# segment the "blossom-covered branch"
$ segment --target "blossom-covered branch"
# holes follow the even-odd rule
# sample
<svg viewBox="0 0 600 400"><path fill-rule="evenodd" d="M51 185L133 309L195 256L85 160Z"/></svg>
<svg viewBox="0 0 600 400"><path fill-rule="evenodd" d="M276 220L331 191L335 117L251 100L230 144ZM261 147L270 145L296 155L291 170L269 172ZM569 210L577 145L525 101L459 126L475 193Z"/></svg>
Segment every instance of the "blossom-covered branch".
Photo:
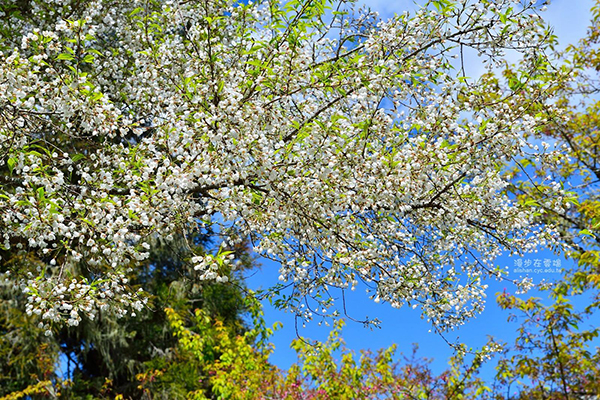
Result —
<svg viewBox="0 0 600 400"><path fill-rule="evenodd" d="M507 183L502 169L524 150L524 135L546 124L533 105L543 105L553 91L540 88L532 101L526 82L517 89L502 88L489 74L475 80L460 76L454 68L464 48L472 48L492 66L501 64L504 50L521 51L525 67L535 70L543 59L547 31L533 4L510 0L458 2L430 1L414 14L404 13L384 22L370 11L354 10L351 3L320 0L260 1L247 4L225 0L118 2L93 1L69 3L48 14L34 1L32 13L8 15L13 35L3 36L0 75L0 102L8 111L0 114L0 152L1 156L0 223L4 249L36 254L44 265L45 277L12 277L32 293L30 309L58 322L63 314L75 325L80 312L92 316L97 304L122 308L139 296L119 289L121 301L106 302L108 283L72 282L79 294L69 295L63 272L71 263L85 262L101 281L124 287L120 273L146 258L156 240L169 240L194 230L216 228L224 236L222 248L215 253L192 255L200 279L225 279L219 271L232 259L227 247L238 240L251 239L254 251L281 263L280 280L293 284L292 300L286 304L305 318L299 301L309 297L318 301L321 309L331 305L328 287L353 288L361 281L375 284L373 297L399 307L407 303L419 307L441 330L457 325L483 308L485 277L498 275L493 259L503 252L529 251L551 239L551 229L534 224L539 209L501 194ZM560 163L560 153L547 152L539 156ZM555 207L562 199L550 192L547 207Z"/></svg>

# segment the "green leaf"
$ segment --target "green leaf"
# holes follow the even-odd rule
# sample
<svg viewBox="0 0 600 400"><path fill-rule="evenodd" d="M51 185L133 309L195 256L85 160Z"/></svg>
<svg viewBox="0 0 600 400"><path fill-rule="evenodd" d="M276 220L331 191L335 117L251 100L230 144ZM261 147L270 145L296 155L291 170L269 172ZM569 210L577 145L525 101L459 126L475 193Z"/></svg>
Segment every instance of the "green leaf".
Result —
<svg viewBox="0 0 600 400"><path fill-rule="evenodd" d="M138 7L136 8L129 13L129 15L130 17L135 15L142 11L142 7Z"/></svg>
<svg viewBox="0 0 600 400"><path fill-rule="evenodd" d="M93 227L96 225L91 221L90 220L85 218L81 218L82 221Z"/></svg>
<svg viewBox="0 0 600 400"><path fill-rule="evenodd" d="M86 158L84 154L79 153L71 156L71 160L74 162L77 162L81 160Z"/></svg>
<svg viewBox="0 0 600 400"><path fill-rule="evenodd" d="M94 63L92 62L96 59L95 58L93 55L89 54L85 56L82 61L86 63Z"/></svg>
<svg viewBox="0 0 600 400"><path fill-rule="evenodd" d="M16 163L16 159L14 158L9 158L7 162L7 165L9 169L10 174L12 175L14 168L14 167Z"/></svg>
<svg viewBox="0 0 600 400"><path fill-rule="evenodd" d="M59 60L74 60L74 56L70 54L66 53L62 53L58 55L56 59Z"/></svg>

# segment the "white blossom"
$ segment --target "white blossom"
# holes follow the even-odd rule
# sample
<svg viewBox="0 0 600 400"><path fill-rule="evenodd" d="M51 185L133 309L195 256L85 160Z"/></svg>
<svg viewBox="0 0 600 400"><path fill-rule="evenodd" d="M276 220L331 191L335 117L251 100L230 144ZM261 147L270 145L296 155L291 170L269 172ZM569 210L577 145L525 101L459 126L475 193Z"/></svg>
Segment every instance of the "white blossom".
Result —
<svg viewBox="0 0 600 400"><path fill-rule="evenodd" d="M82 316L110 310L120 316L144 306L144 296L127 288L126 268L147 259L156 237L171 240L192 230L214 228L230 243L246 237L253 245L253 251L281 263L279 280L293 285L293 298L317 298L321 312L333 306L327 287L354 288L361 281L374 285L369 297L395 306L416 305L440 330L457 325L483 309L486 277L496 277L494 259L504 252L522 253L552 241L552 229L535 224L539 207L523 204L505 192L510 181L503 169L526 151L523 135L541 128L545 120L528 112L527 85L517 91L504 87L490 74L476 80L462 78L460 48L473 48L494 67L502 64L505 49L521 52L524 68L535 69L544 48L545 27L533 8L512 9L514 1L498 0L486 9L481 1L463 2L441 11L432 6L383 21L374 13L350 10L347 17L322 15L324 25L317 18L277 20L267 2L244 3L218 0L199 6L196 2L164 3L137 9L136 1L113 7L101 1L93 2L77 16L35 28L23 25L19 43L0 55L0 153L8 171L0 177L0 229L4 247L32 253L49 262L45 278L21 277L22 290L44 300L44 308L31 300L26 313L42 314L44 320L78 325ZM224 272L232 268L233 256L222 248L215 254L195 254L190 260L199 280L227 281ZM98 280L68 282L62 272L74 263L86 261ZM559 162L561 152L544 146L535 156L542 162ZM309 318L312 312L291 301L291 310ZM562 202L548 193L553 208ZM77 55L69 41L77 40Z"/></svg>

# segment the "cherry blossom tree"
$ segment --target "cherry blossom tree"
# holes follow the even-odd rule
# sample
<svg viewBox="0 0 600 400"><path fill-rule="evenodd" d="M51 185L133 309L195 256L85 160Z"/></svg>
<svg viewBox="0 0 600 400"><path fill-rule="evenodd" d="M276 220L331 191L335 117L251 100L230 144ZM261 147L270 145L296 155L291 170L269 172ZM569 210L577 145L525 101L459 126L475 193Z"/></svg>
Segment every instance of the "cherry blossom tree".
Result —
<svg viewBox="0 0 600 400"><path fill-rule="evenodd" d="M501 64L506 50L522 54L521 68L529 75L552 68L543 52L549 35L534 3L516 0L429 1L415 13L401 13L384 22L373 11L357 9L348 1L305 0L244 2L221 0L173 1L92 1L56 3L37 1L5 6L0 59L0 224L3 252L28 253L44 264L26 271L4 270L4 281L29 293L27 313L40 315L43 328L62 321L76 326L83 316L94 319L100 311L124 315L144 306L144 293L130 290L125 273L145 259L155 245L209 230L221 237L216 251L199 250L191 240L186 241L198 280L227 281L224 271L235 267L231 252L236 243L249 239L254 252L280 262L280 290L289 290L279 303L303 317L335 312L331 288L352 289L365 283L374 300L416 307L440 330L451 328L484 309L485 278L501 275L493 260L502 252L521 253L551 241L552 226L537 224L540 207L502 193L508 182L502 171L529 147L523 135L541 130L553 112L548 103L553 82L523 81L504 87L488 74L470 80L464 52L476 52L490 71ZM548 181L543 207L562 209L566 194ZM562 153L548 149L536 155L545 163L561 163ZM86 267L90 279L70 274L75 264Z"/></svg>

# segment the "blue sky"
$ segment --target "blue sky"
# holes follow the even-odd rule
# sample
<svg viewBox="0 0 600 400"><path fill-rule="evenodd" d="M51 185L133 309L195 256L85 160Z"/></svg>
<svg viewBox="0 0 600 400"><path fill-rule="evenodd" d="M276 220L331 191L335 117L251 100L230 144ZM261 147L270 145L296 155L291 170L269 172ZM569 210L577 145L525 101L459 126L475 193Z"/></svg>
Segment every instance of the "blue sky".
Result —
<svg viewBox="0 0 600 400"><path fill-rule="evenodd" d="M352 292L346 291L346 304L349 315L357 320L377 318L382 321L380 329L371 330L356 322L348 321L343 330L343 337L348 347L357 353L362 349L371 349L386 348L393 344L398 345L398 351L408 355L411 351L413 343L419 343L419 356L434 358L433 367L435 372L440 372L447 366L447 360L452 354L452 350L441 336L428 331L432 328L426 321L420 318L420 312L409 308L393 309L387 304L377 304L369 300L363 288ZM515 322L508 323L509 312L499 309L495 302L495 294L504 290L514 292L514 288L510 283L491 280L489 284L486 309L483 313L460 328L444 335L448 341L465 343L474 348L479 348L487 342L488 335L492 335L510 344L516 336L515 331L518 326ZM283 323L283 328L275 332L271 339L276 349L270 360L281 368L287 368L296 361L295 352L288 347L291 341L297 337L295 319L292 314L275 309L265 302L265 317L269 326L278 321ZM524 274L515 271L517 259L524 265L531 262L531 276L535 283L543 279L550 280L560 276L547 270L558 270L553 267L543 268L544 261L549 259L551 263L559 263L564 267L569 265L568 261L547 251L515 258L503 257L498 260L498 265L509 268L508 278L516 278ZM248 285L252 288L266 287L277 283L278 265L268 260L261 260L263 267L248 279ZM304 329L300 320L298 324L298 334L311 339L325 340L330 328L324 325L319 326L316 320L306 324ZM483 371L490 378L493 373L493 365ZM534 265L538 259L541 264L540 271L536 271ZM540 297L535 290L528 293Z"/></svg>
<svg viewBox="0 0 600 400"><path fill-rule="evenodd" d="M452 355L452 350L440 336L429 332L431 326L425 321L421 319L419 310L405 308L397 310L386 304L377 304L367 298L363 288L352 292L347 292L346 300L348 312L354 319L377 318L382 321L380 329L371 330L358 323L348 321L343 331L343 337L348 347L358 353L360 349L375 349L388 347L393 344L397 344L399 352L410 354L413 343L419 343L419 352L421 356L434 359L433 366L435 372L440 372L446 367L447 359ZM459 341L478 348L486 343L488 334L510 343L515 337L515 331L518 326L515 322L507 323L509 313L498 308L495 302L495 293L505 290L512 292L516 290L507 282L489 281L488 298L486 309L482 314L459 329L446 335L450 342ZM548 10L542 14L553 28L562 47L579 39L584 36L591 17L590 9L594 4L594 0L553 0L548 6ZM532 269L530 275L536 283L543 279L550 280L560 275L547 270L557 270L559 266L567 268L570 262L547 251L518 258L502 257L496 261L501 267L508 267L509 278L518 278L522 273L515 272L516 267ZM295 352L289 348L290 342L297 337L293 315L277 310L265 302L265 318L270 325L280 320L284 327L277 331L271 339L277 348L270 360L281 368L287 368L296 361ZM393 14L415 9L414 2L403 0L363 0L359 2L379 12L381 17L385 18ZM266 288L277 283L278 265L267 260L259 260L263 265L260 271L254 273L247 281L251 289ZM304 328L299 324L297 333L308 338L322 340L326 338L330 328L325 326L319 326L315 320ZM493 374L493 363L483 369L483 376L490 378ZM472 68L477 68L475 60ZM469 75L475 77L476 72Z"/></svg>

